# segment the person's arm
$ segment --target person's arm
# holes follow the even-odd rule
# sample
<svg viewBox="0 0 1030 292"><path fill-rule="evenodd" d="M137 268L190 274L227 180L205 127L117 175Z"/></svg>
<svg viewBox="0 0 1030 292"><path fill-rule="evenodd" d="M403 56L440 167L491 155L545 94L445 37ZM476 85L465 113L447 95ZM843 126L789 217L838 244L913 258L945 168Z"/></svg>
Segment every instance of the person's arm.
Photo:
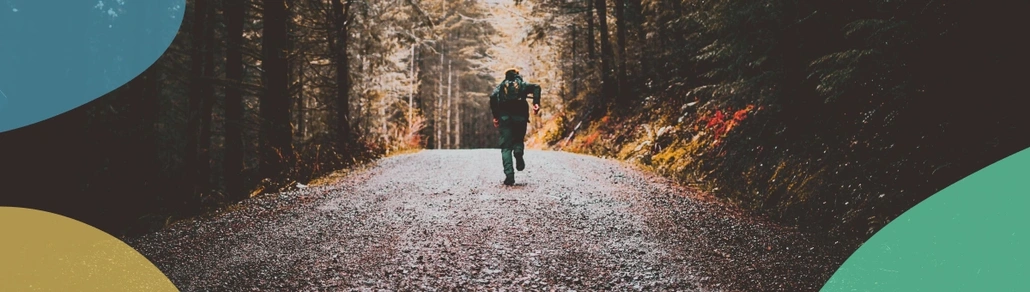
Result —
<svg viewBox="0 0 1030 292"><path fill-rule="evenodd" d="M489 104L493 118L494 127L498 126L499 112L499 103L498 97L501 88L499 84L489 96L490 99Z"/></svg>
<svg viewBox="0 0 1030 292"><path fill-rule="evenodd" d="M532 104L534 112L534 113L538 112L540 107L541 87L537 84L536 84L531 83L527 84L526 88L530 90L533 96L532 99L533 99Z"/></svg>
<svg viewBox="0 0 1030 292"><path fill-rule="evenodd" d="M541 87L537 84L529 84L528 87L533 95L533 104L535 105L539 105L540 103L541 91Z"/></svg>

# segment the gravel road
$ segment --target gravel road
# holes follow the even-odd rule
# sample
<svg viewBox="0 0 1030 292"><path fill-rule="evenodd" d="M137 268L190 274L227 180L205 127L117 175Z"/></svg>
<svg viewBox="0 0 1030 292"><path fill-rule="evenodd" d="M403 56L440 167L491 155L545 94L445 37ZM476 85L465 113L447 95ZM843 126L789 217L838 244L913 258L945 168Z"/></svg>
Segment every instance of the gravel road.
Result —
<svg viewBox="0 0 1030 292"><path fill-rule="evenodd" d="M332 185L252 198L233 210L199 219L177 223L161 231L126 240L162 270L181 291L699 291L817 291L847 256L840 246L735 211L686 189L616 161L562 152L526 151L527 170L516 173L516 186L503 186L499 149L473 150L430 150L384 158L369 168L351 174Z"/></svg>

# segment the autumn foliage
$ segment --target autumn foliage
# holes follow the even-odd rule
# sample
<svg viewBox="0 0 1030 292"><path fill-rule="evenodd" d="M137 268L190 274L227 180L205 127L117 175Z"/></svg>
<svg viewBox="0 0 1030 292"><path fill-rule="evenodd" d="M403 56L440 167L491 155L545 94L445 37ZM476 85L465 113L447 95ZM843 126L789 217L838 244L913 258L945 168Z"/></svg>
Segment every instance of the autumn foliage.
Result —
<svg viewBox="0 0 1030 292"><path fill-rule="evenodd" d="M704 128L711 132L715 139L711 142L713 147L718 145L732 129L743 122L751 112L755 109L755 105L748 105L744 108L734 111L730 107L724 111L728 113L732 112L732 115L726 115L723 110L716 110L710 117L698 119L705 123Z"/></svg>

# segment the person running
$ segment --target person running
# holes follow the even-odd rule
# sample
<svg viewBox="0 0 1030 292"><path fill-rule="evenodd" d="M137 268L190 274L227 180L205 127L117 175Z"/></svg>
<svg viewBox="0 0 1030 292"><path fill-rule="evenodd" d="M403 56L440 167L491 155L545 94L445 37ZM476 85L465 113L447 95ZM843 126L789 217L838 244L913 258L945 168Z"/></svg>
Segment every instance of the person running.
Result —
<svg viewBox="0 0 1030 292"><path fill-rule="evenodd" d="M512 68L505 71L505 78L494 90L490 96L490 106L492 113L494 126L498 128L500 133L500 143L503 169L505 176L504 185L513 186L515 170L521 171L525 169L524 152L524 141L529 119L529 107L526 101L527 95L532 93L532 108L535 114L539 112L540 104L541 87L536 84L525 82L519 74L518 69ZM512 160L513 156L515 161L513 170Z"/></svg>

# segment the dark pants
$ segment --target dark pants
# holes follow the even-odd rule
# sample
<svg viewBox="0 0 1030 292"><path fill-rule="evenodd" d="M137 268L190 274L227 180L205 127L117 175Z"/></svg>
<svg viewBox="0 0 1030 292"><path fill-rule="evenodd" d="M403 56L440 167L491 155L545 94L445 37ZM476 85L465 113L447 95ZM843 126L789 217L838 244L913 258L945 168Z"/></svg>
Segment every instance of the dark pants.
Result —
<svg viewBox="0 0 1030 292"><path fill-rule="evenodd" d="M513 164L513 156L517 159L522 159L524 152L524 141L527 128L527 119L518 117L510 118L507 119L503 118L499 121L500 137L500 145L502 156L503 169L506 176L509 180L513 179L515 171Z"/></svg>

